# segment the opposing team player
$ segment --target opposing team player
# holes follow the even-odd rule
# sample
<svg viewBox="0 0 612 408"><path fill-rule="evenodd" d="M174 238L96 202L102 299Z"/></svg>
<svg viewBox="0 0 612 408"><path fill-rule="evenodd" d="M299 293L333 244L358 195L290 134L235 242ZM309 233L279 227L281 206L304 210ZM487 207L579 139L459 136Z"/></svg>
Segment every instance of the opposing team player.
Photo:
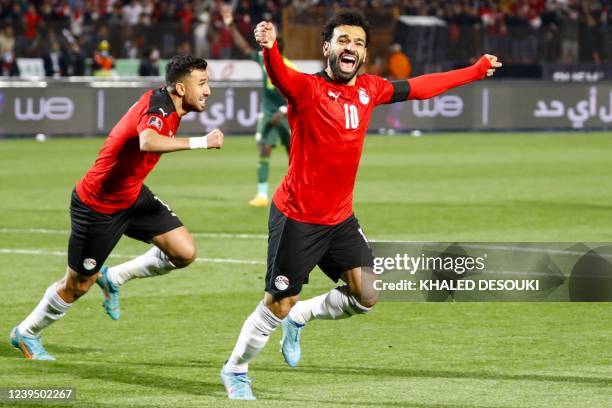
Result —
<svg viewBox="0 0 612 408"><path fill-rule="evenodd" d="M288 100L288 118L293 133L288 173L274 195L269 218L268 264L264 298L245 322L233 351L221 371L221 378L230 399L254 399L247 371L249 362L262 350L273 331L283 323L282 351L287 364L296 366L300 358L299 337L304 325L312 319L339 319L368 312L377 301L376 294L364 279L369 276L363 270L372 266L372 255L352 208L353 189L365 136L374 106L412 99L430 98L454 87L485 78L501 65L494 56L485 55L468 68L391 82L374 75L355 75L365 60L369 38L369 26L360 13L348 10L339 12L323 28L323 53L327 60L327 68L314 76L297 72L284 65L277 46L275 28L267 22L258 23L254 37L263 48L264 60L268 76ZM313 299L297 302L303 284L307 283L309 273L317 265L335 282L342 280L345 284Z"/></svg>
<svg viewBox="0 0 612 408"><path fill-rule="evenodd" d="M40 334L42 330L65 315L76 300L85 294L97 280L105 295L104 307L112 319L119 319L119 287L131 279L163 275L174 269L186 267L196 259L196 250L193 238L173 211L143 184L146 177L160 159L161 154L190 149L222 148L224 136L217 128L205 136L185 138L175 137L181 118L189 112L202 112L210 92L207 71L207 62L203 59L185 55L175 57L167 64L166 87L146 92L128 111L111 131L104 144L94 165L76 185L71 197L71 233L68 246L68 267L65 277L51 285L33 311L17 326L11 330L10 343L21 351L26 358L38 360L55 360L42 345ZM112 268L101 267L123 234L154 245L150 250L137 258Z"/></svg>
<svg viewBox="0 0 612 408"><path fill-rule="evenodd" d="M258 119L255 137L259 152L259 160L257 172L257 192L248 204L255 207L265 207L269 205L269 199L268 195L269 185L268 181L269 175L270 158L272 153L272 149L275 148L278 140L282 143L288 153L290 145L290 129L286 118L287 108L285 98L272 83L266 73L261 52L252 48L240 33L234 22L231 5L223 5L222 10L223 21L231 31L235 43L242 52L260 65L263 77L262 110ZM287 58L283 57L284 63L295 70L295 65ZM277 39L279 50L282 55L284 49L282 39Z"/></svg>

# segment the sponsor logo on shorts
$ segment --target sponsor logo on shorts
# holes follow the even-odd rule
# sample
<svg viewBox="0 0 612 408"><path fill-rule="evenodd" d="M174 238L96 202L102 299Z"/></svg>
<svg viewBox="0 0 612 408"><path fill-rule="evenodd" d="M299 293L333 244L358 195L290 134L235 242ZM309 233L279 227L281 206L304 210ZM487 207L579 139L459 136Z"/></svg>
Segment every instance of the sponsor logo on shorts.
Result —
<svg viewBox="0 0 612 408"><path fill-rule="evenodd" d="M153 116L149 119L148 124L148 126L152 126L156 128L160 131L162 130L163 124L162 120L158 117L157 116Z"/></svg>
<svg viewBox="0 0 612 408"><path fill-rule="evenodd" d="M276 277L274 282L277 289L282 291L286 290L289 286L289 280L286 276L280 275Z"/></svg>
<svg viewBox="0 0 612 408"><path fill-rule="evenodd" d="M91 258L86 258L83 262L83 266L85 269L89 271L94 269L95 268L97 264L96 260L95 260Z"/></svg>

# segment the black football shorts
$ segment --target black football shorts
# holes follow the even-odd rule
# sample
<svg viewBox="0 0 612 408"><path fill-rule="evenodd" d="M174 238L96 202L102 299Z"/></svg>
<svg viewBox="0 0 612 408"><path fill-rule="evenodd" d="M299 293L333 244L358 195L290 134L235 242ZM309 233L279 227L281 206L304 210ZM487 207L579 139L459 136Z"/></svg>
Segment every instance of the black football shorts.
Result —
<svg viewBox="0 0 612 408"><path fill-rule="evenodd" d="M287 217L272 203L269 218L268 258L267 262L268 266L266 277L265 291L278 298L288 297L300 293L303 284L307 284L310 272L318 265L323 272L335 282L337 282L345 271L359 267L373 267L373 256L366 238L356 218L352 215L344 221L336 225L324 225L299 222Z"/></svg>
<svg viewBox="0 0 612 408"><path fill-rule="evenodd" d="M143 185L140 193L135 203L130 208L111 214L104 214L96 212L83 203L74 188L72 194L70 211L71 217L71 233L68 248L68 266L84 276L90 276L97 273L123 234L135 239L149 243L154 237L182 226L182 222L170 208Z"/></svg>

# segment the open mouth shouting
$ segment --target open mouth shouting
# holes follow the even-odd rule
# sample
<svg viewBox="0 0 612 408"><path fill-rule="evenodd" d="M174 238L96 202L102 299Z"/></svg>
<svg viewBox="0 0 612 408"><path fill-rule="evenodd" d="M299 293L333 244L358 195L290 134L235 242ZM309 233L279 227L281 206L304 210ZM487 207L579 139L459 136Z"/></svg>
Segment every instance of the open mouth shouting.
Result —
<svg viewBox="0 0 612 408"><path fill-rule="evenodd" d="M353 72L357 63L357 56L353 54L347 53L342 53L339 59L339 66L340 70L344 72L349 73Z"/></svg>

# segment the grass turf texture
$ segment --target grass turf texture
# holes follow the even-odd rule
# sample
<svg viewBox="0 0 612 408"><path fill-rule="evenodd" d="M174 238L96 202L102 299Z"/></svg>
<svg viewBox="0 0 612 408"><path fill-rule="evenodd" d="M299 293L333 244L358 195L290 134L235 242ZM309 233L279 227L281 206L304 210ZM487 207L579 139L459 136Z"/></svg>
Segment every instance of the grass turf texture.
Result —
<svg viewBox="0 0 612 408"><path fill-rule="evenodd" d="M0 387L76 387L78 402L58 405L86 407L192 407L230 405L218 380L219 367L230 352L243 322L262 296L266 242L264 238L232 238L198 235L199 257L251 260L261 264L198 263L160 278L132 281L122 289L122 320L113 323L103 312L98 287L79 301L64 319L44 332L44 342L58 362L27 362L7 342L9 330L32 310L49 284L64 274L69 219L67 210L72 185L93 162L102 140L52 139L44 143L20 140L0 141L0 260L0 333L5 337L0 346ZM304 330L302 363L298 369L287 368L278 352L279 330L250 368L258 401L250 406L392 406L435 407L603 407L612 405L611 309L609 304L459 303L428 304L382 303L369 315L336 322L316 321ZM355 210L369 238L453 241L612 241L612 178L610 174L610 134L457 134L426 137L374 137L367 139L355 196ZM245 204L255 191L256 150L250 138L229 138L223 151L166 154L147 182L153 191L172 206L192 232L266 234L267 209L250 208ZM144 251L145 245L124 237L116 249L112 264ZM328 291L333 285L317 270L302 294L305 298ZM271 185L276 185L286 168L283 150L276 149L272 162ZM43 251L39 255L10 253L11 249ZM24 231L33 228L50 229L50 233Z"/></svg>

